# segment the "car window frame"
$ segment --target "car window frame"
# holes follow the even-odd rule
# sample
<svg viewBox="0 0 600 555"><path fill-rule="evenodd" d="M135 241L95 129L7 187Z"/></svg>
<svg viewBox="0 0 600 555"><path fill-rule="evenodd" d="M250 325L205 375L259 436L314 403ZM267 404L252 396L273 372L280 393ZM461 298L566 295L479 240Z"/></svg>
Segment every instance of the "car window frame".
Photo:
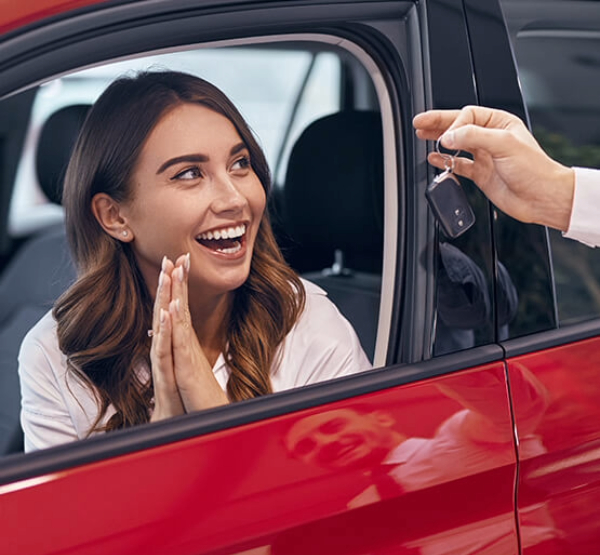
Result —
<svg viewBox="0 0 600 555"><path fill-rule="evenodd" d="M21 454L8 456L0 464L15 479L11 463L15 458L20 461L18 475L27 476L39 474L43 468L46 473L53 467L52 461L57 460L55 468L64 468L114 456L124 450L128 452L178 440L182 431L178 435L177 428L186 424L173 422L150 426L147 430L138 429L128 430L100 438L91 438L87 440L37 453L28 453L24 458ZM335 392L323 391L319 383L316 388L304 388L300 391L285 392L282 399L279 394L254 400L246 405L242 403L225 407L223 413L215 420L208 410L206 414L191 415L191 435L209 433L214 430L268 418L271 414L289 412L303 406L321 404L333 398L343 398L357 394L357 390L340 391L345 389L342 380L333 385ZM295 34L266 34L261 36L254 32L251 39L241 38L189 43L174 48L214 47L219 45L257 44L264 41L270 43L302 39L306 41L336 44L340 43L340 36L314 33ZM381 302L390 308L380 311L380 319L388 318L387 329L391 316L395 282L396 233L387 233L387 269L383 273L387 298ZM388 121L393 123L391 96L376 64L357 43L349 40L344 43L347 49L371 66L370 71L379 82L375 86L384 87L385 98L382 107L389 114ZM38 78L31 79L31 86L68 71L66 66L81 69L76 63L63 61L60 68L50 69L47 64L37 59ZM391 124L383 128L387 138L388 159L395 160L396 154L395 128ZM398 188L394 185L386 188L391 196L391 207L386 210L386 218L396 222L397 218L395 193ZM389 183L397 183L396 164L388 164L386 179ZM385 364L387 355L387 341L383 341L383 346L378 347L380 364ZM135 52L137 57L171 49L160 48ZM378 333L387 340L391 335L386 331ZM13 85L16 90L24 90L21 82ZM111 42L107 33L104 37L104 42ZM5 80L5 89L11 88ZM27 466L37 469L26 471ZM41 30L36 28L35 34L40 34ZM396 229L398 225L386 223ZM292 400L283 402L291 395ZM188 18L186 26L191 27ZM29 461L23 466L23 460Z"/></svg>

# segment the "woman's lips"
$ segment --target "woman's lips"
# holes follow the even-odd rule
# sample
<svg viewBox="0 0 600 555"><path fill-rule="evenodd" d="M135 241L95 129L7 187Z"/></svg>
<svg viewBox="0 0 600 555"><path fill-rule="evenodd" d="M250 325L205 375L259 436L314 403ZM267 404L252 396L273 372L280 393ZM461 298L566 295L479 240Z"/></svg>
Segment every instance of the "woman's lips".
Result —
<svg viewBox="0 0 600 555"><path fill-rule="evenodd" d="M197 236L196 240L199 244L213 252L228 256L234 256L241 253L246 243L246 232L247 228L246 224L225 226L202 233Z"/></svg>

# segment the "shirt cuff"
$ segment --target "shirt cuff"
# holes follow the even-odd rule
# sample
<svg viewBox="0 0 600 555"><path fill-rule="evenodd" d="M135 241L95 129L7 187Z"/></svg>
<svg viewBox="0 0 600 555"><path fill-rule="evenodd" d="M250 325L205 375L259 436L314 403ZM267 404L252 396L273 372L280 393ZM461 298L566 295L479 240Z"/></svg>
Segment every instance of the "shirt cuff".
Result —
<svg viewBox="0 0 600 555"><path fill-rule="evenodd" d="M564 237L576 240L591 247L600 246L600 170L585 168L573 168L575 172L575 186L572 211L568 230L562 234Z"/></svg>

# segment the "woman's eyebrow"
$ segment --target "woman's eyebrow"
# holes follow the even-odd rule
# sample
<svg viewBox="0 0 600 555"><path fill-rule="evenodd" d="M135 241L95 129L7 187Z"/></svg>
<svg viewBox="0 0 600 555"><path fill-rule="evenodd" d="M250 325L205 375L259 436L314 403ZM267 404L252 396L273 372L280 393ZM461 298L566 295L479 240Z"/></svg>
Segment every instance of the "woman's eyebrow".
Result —
<svg viewBox="0 0 600 555"><path fill-rule="evenodd" d="M161 165L156 173L158 175L164 172L168 168L173 165L183 162L188 162L203 163L209 161L209 157L205 155L199 154L190 154L188 155L184 155L172 158L168 160Z"/></svg>
<svg viewBox="0 0 600 555"><path fill-rule="evenodd" d="M243 150L247 150L247 146L244 142L240 142L231 148L230 152L230 156L233 156Z"/></svg>
<svg viewBox="0 0 600 555"><path fill-rule="evenodd" d="M205 155L201 154L190 154L188 155L184 155L172 158L163 163L159 168L156 173L158 175L164 172L168 168L173 165L184 162L188 162L203 163L209 161L209 157ZM230 151L230 156L233 156L243 150L247 149L245 143L241 142L232 147Z"/></svg>

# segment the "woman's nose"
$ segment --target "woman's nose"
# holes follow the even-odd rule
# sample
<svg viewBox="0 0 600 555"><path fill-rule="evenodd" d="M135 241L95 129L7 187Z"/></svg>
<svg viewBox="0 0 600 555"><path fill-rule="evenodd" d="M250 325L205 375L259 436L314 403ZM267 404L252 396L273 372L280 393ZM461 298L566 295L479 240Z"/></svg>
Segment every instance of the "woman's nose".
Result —
<svg viewBox="0 0 600 555"><path fill-rule="evenodd" d="M247 204L247 199L235 182L228 176L215 177L214 188L214 194L212 202L212 208L216 213L231 212L241 212Z"/></svg>

